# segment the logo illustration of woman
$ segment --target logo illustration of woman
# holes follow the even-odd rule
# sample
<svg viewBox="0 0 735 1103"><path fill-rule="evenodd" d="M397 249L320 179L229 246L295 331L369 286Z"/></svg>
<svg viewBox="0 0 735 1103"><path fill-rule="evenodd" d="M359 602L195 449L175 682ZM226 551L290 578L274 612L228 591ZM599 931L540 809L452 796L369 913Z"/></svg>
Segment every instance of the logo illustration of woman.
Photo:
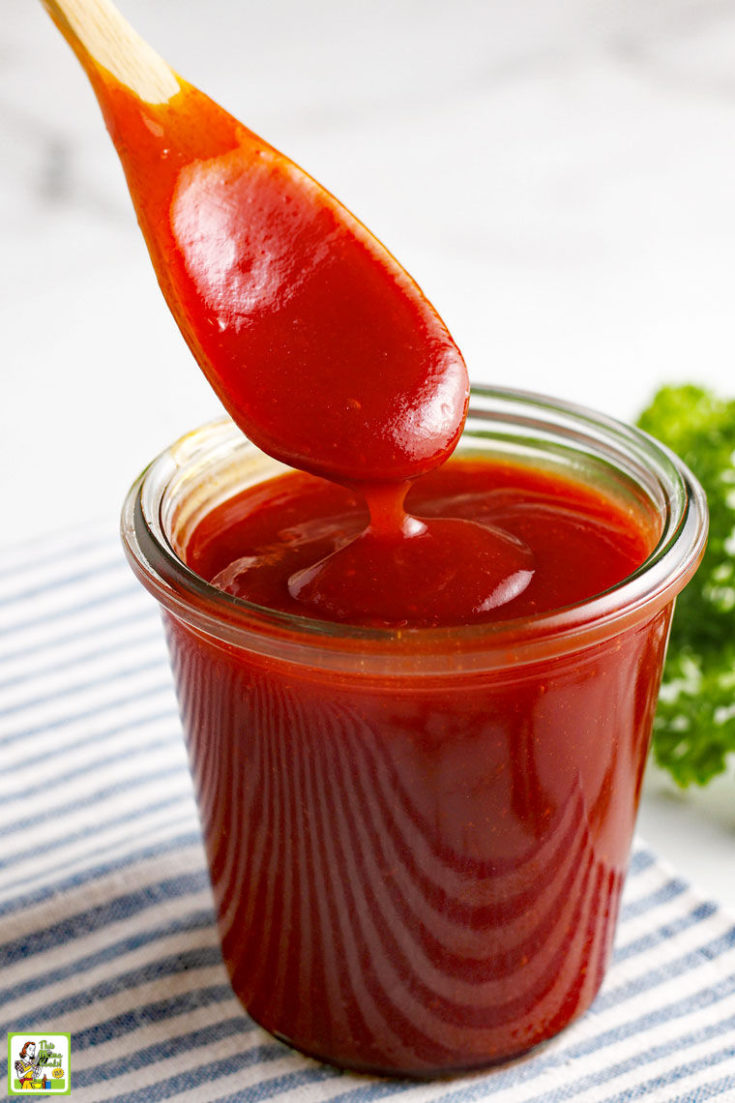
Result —
<svg viewBox="0 0 735 1103"><path fill-rule="evenodd" d="M15 1062L15 1067L20 1083L21 1089L30 1090L33 1088L33 1081L39 1077L39 1067L36 1063L36 1043L28 1040L23 1046L19 1055L20 1059Z"/></svg>

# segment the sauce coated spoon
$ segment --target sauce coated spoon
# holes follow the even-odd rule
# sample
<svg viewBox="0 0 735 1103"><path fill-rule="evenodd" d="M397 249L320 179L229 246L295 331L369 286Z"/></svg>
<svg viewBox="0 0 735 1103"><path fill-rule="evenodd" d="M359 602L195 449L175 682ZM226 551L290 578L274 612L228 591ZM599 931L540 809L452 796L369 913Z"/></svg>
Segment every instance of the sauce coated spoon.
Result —
<svg viewBox="0 0 735 1103"><path fill-rule="evenodd" d="M292 596L317 615L338 619L434 624L478 618L523 592L534 574L533 559L528 549L503 533L466 522L414 519L402 510L408 482L443 462L454 449L464 424L469 390L466 367L444 324L414 282L382 245L330 194L302 170L175 73L129 26L109 0L43 0L89 76L125 171L130 191L163 294L197 361L232 417L255 444L285 463L361 489L370 507L371 525L359 538L288 581Z"/></svg>
<svg viewBox="0 0 735 1103"><path fill-rule="evenodd" d="M469 395L465 363L440 318L415 283L376 238L327 191L294 164L174 72L130 26L108 0L42 0L89 76L126 174L128 185L164 296L194 356L235 421L265 451L291 465L350 484L411 479L441 463L452 451L462 430Z"/></svg>

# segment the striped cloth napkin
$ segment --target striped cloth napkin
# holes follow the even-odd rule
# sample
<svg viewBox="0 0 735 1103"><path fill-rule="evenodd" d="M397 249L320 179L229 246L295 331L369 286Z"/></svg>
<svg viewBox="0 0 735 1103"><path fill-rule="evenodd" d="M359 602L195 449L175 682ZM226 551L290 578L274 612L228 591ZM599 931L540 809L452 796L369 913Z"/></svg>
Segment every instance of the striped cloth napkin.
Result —
<svg viewBox="0 0 735 1103"><path fill-rule="evenodd" d="M114 534L93 529L37 547L17 547L0 556L0 1032L71 1032L71 1093L75 1103L110 1100L116 1103L263 1101L366 1103L399 1096L402 1103L468 1103L486 1099L501 1103L620 1103L641 1098L678 1103L735 1098L735 924L712 904L700 900L644 846L636 846L627 883L613 967L590 1013L537 1053L492 1072L426 1084L353 1075L320 1065L289 1050L252 1023L233 996L220 957L198 825L157 609L129 572Z"/></svg>

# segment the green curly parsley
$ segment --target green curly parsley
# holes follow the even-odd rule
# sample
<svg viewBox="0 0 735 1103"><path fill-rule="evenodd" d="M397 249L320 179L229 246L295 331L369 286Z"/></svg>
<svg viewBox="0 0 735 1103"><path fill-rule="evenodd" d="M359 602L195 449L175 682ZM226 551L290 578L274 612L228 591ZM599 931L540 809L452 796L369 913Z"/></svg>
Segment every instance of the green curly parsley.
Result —
<svg viewBox="0 0 735 1103"><path fill-rule="evenodd" d="M639 419L639 426L674 450L698 477L706 493L710 512L710 537L701 567L677 601L654 731L654 757L682 787L694 783L703 785L726 768L726 757L735 751L735 401L726 401L695 385L662 388Z"/></svg>

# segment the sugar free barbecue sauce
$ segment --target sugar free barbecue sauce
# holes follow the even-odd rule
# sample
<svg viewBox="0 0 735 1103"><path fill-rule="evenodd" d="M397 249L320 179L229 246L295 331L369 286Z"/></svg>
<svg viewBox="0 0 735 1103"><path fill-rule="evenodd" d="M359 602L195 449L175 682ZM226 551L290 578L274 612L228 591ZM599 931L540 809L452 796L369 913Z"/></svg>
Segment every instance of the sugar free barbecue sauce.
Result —
<svg viewBox="0 0 735 1103"><path fill-rule="evenodd" d="M318 634L293 658L235 641L170 610L165 617L210 866L224 955L235 991L258 1022L305 1051L348 1067L420 1075L477 1067L515 1055L548 1038L589 1005L605 973L628 852L670 612L665 609L634 630L524 664L511 661L524 624L543 611L573 604L618 582L646 558L654 526L564 475L511 464L450 458L462 432L469 397L466 367L444 324L399 263L333 197L276 150L163 66L156 80L122 79L75 39L75 6L57 20L90 76L123 165L160 285L189 347L234 420L259 447L296 470L213 509L199 524L184 552L188 565L205 578L254 604L328 623L394 630L401 669L370 666L381 645L370 641L342 667L319 657ZM512 626L499 672L457 662L462 640L446 636L446 669L411 670L414 633L507 621Z"/></svg>

